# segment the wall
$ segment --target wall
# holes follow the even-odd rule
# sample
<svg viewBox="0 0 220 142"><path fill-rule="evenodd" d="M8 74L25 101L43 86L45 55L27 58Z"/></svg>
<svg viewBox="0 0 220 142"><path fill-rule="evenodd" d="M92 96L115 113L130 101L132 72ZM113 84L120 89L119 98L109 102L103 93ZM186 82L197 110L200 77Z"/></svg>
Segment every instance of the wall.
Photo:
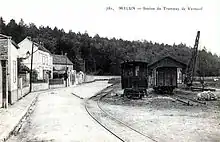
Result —
<svg viewBox="0 0 220 142"><path fill-rule="evenodd" d="M9 74L9 89L8 87L9 95L9 102L12 104L16 101L18 100L18 91L17 93L18 85L17 87L18 83L18 79L17 64L17 59L19 54L18 53L18 49L10 42L8 42L9 54L8 70Z"/></svg>
<svg viewBox="0 0 220 142"><path fill-rule="evenodd" d="M29 86L23 88L22 89L18 89L18 99L20 99L24 96L28 94L30 89L29 90Z"/></svg>
<svg viewBox="0 0 220 142"><path fill-rule="evenodd" d="M49 88L52 89L57 88L61 88L65 87L65 84L58 84L54 85L50 85Z"/></svg>
<svg viewBox="0 0 220 142"><path fill-rule="evenodd" d="M49 89L49 83L32 83L32 92L36 91L45 90Z"/></svg>
<svg viewBox="0 0 220 142"><path fill-rule="evenodd" d="M85 82L90 82L95 81L95 77L92 75L85 75Z"/></svg>

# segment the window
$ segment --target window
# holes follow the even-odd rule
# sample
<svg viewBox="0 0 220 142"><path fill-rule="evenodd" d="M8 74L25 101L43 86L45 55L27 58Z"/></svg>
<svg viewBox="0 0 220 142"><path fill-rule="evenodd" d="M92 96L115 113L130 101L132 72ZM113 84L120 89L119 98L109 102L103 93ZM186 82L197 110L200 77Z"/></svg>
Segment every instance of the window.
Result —
<svg viewBox="0 0 220 142"><path fill-rule="evenodd" d="M45 57L42 53L42 62L44 66L45 63Z"/></svg>
<svg viewBox="0 0 220 142"><path fill-rule="evenodd" d="M46 57L46 62L45 60L47 66L48 64L48 57Z"/></svg>
<svg viewBox="0 0 220 142"><path fill-rule="evenodd" d="M139 76L139 70L140 70L138 65L137 67L136 65L135 70L135 76Z"/></svg>

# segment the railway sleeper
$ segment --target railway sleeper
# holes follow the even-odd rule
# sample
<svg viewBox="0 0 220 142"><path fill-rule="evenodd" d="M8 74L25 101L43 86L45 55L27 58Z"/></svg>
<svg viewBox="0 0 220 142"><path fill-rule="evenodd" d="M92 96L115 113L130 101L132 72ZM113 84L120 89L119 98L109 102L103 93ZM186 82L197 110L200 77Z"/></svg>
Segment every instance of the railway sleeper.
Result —
<svg viewBox="0 0 220 142"><path fill-rule="evenodd" d="M179 97L184 99L188 99L193 102L199 103L205 105L206 105L206 102L198 101L199 100L189 98L182 96L176 95Z"/></svg>
<svg viewBox="0 0 220 142"><path fill-rule="evenodd" d="M180 99L176 98L176 100L185 104L189 106L193 106L192 102L191 104L190 101L184 101Z"/></svg>

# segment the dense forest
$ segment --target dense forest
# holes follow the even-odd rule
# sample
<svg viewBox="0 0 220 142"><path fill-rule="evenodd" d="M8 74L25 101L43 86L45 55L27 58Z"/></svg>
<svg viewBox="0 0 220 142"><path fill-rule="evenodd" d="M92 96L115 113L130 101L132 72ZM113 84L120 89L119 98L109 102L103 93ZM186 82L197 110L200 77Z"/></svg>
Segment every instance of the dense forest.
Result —
<svg viewBox="0 0 220 142"><path fill-rule="evenodd" d="M163 43L157 43L150 41L130 41L121 39L101 37L97 34L92 38L88 33L76 33L70 30L67 34L63 29L53 28L46 26L42 26L38 27L33 23L27 24L21 19L18 24L13 18L6 24L3 18L0 16L0 33L11 36L13 40L17 43L23 40L26 36L30 36L36 42L41 42L51 53L58 54L62 54L66 53L70 60L74 63L74 67L77 71L82 70L88 73L97 74L101 75L104 74L120 74L120 62L127 60L142 60L151 63L165 56L170 56L182 62L187 64L191 56L192 48L187 46L183 43L170 45ZM208 76L220 76L220 59L217 55L207 51L204 47L199 53L196 72L203 75Z"/></svg>

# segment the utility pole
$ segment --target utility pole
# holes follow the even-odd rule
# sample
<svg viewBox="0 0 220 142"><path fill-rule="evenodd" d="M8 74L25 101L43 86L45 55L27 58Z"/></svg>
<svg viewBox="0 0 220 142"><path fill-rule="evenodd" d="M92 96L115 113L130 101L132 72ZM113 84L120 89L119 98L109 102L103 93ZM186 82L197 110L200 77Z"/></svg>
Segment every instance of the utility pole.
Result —
<svg viewBox="0 0 220 142"><path fill-rule="evenodd" d="M67 60L67 53L65 53L66 61L66 68L65 75L66 85L67 88L68 84L67 86L68 79L68 73Z"/></svg>
<svg viewBox="0 0 220 142"><path fill-rule="evenodd" d="M29 92L33 91L32 90L32 72L33 68L32 70L33 66L33 54L34 46L33 37L32 39L32 45L31 58L31 63L30 76L30 88Z"/></svg>

